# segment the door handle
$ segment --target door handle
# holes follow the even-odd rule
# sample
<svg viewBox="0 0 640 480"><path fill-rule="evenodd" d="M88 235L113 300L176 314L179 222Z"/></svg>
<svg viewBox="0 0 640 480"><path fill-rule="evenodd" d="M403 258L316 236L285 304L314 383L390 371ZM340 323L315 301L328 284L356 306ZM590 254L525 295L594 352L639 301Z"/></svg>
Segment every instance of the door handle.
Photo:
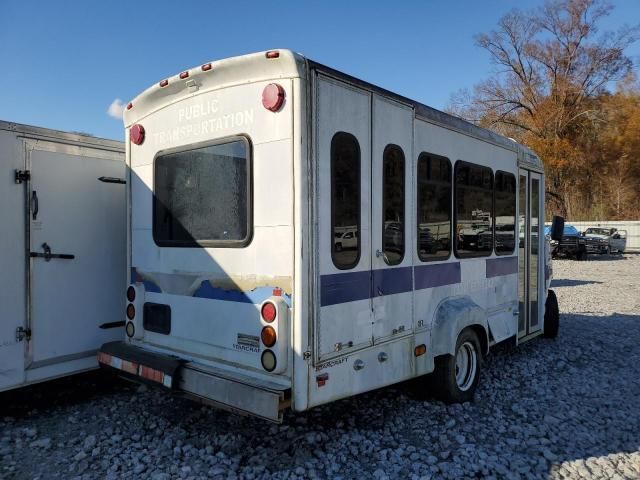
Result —
<svg viewBox="0 0 640 480"><path fill-rule="evenodd" d="M384 261L388 264L390 264L390 262L385 252L384 252L379 249L377 249L376 252L376 257L383 257Z"/></svg>
<svg viewBox="0 0 640 480"><path fill-rule="evenodd" d="M44 251L43 253L37 252L30 252L29 255L32 258L44 258L48 263L52 259L74 259L76 255L68 254L56 254L51 252L51 248L46 242L41 245Z"/></svg>
<svg viewBox="0 0 640 480"><path fill-rule="evenodd" d="M32 219L34 222L37 218L37 217L39 210L39 202L38 198L37 193L34 189L32 192L31 201Z"/></svg>

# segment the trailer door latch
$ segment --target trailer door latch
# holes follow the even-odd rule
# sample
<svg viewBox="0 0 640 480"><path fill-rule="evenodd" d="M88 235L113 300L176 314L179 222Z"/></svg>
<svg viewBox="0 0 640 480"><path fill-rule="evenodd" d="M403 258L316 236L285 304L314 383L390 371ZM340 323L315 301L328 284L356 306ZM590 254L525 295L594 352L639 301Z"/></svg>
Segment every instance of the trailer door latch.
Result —
<svg viewBox="0 0 640 480"><path fill-rule="evenodd" d="M26 181L30 181L30 171L28 170L17 170L16 168L14 178L15 184L21 184Z"/></svg>
<svg viewBox="0 0 640 480"><path fill-rule="evenodd" d="M26 329L23 327L17 327L16 330L16 341L18 342L22 341L26 339L27 341L30 340L31 336L31 329Z"/></svg>

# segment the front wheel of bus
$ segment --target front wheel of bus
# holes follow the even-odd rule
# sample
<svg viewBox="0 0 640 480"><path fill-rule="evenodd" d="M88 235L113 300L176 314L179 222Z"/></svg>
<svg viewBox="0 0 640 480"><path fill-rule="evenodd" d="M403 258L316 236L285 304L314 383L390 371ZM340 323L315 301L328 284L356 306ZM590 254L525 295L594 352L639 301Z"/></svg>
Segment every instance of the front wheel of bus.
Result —
<svg viewBox="0 0 640 480"><path fill-rule="evenodd" d="M433 379L433 385L435 389L435 396L447 404L468 402L472 400L479 380L482 359L480 343L474 330L468 329L461 332L456 343L455 354L442 356L435 359L436 364Z"/></svg>
<svg viewBox="0 0 640 480"><path fill-rule="evenodd" d="M543 337L552 339L557 337L559 329L559 308L557 298L553 290L548 290L545 306L544 323L544 330Z"/></svg>

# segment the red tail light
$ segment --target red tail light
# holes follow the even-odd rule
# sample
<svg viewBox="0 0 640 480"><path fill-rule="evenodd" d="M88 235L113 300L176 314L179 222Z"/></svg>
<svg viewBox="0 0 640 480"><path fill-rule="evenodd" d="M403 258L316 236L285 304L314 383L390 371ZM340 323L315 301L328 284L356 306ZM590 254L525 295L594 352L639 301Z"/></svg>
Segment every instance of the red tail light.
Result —
<svg viewBox="0 0 640 480"><path fill-rule="evenodd" d="M143 126L139 124L134 124L130 129L130 138L133 143L137 145L141 145L144 141L145 137L145 131Z"/></svg>
<svg viewBox="0 0 640 480"><path fill-rule="evenodd" d="M135 289L133 286L129 286L126 293L127 300L130 302L134 302L136 295Z"/></svg>
<svg viewBox="0 0 640 480"><path fill-rule="evenodd" d="M276 308L274 304L270 302L266 302L262 307L261 312L262 317L266 322L270 323L274 321L277 313Z"/></svg>
<svg viewBox="0 0 640 480"><path fill-rule="evenodd" d="M284 103L285 95L285 91L283 87L278 84L273 83L266 86L263 91L262 96L262 102L264 107L270 111L275 112L279 110Z"/></svg>

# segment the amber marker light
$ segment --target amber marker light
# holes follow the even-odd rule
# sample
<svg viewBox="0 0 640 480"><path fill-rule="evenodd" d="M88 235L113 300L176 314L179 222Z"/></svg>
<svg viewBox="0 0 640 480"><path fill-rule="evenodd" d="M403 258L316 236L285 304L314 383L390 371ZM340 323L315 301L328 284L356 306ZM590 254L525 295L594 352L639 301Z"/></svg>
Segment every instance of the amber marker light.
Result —
<svg viewBox="0 0 640 480"><path fill-rule="evenodd" d="M263 344L268 347L272 347L276 342L277 337L276 332L274 328L270 326L265 326L261 332L261 339Z"/></svg>
<svg viewBox="0 0 640 480"><path fill-rule="evenodd" d="M426 346L425 344L421 344L421 345L416 346L414 350L414 354L416 357L424 355L426 352Z"/></svg>

